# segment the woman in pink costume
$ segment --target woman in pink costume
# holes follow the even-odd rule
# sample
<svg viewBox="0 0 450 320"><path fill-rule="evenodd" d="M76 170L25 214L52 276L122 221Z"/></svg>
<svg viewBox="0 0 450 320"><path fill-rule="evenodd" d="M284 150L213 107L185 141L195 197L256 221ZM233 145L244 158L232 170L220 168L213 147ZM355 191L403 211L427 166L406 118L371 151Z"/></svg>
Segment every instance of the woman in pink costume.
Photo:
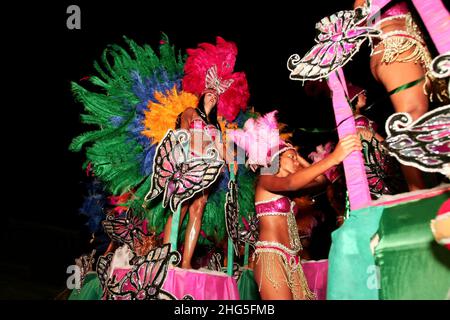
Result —
<svg viewBox="0 0 450 320"><path fill-rule="evenodd" d="M197 48L187 50L188 56L184 68L185 74L183 78L183 90L199 97L199 101L196 108L189 107L177 117L176 129L184 129L190 131L191 137L190 154L192 158L207 156L209 147L215 147L221 158L225 159L225 148L221 141L220 125L218 123L218 117L222 117L231 123L241 110L246 110L249 95L248 86L245 73L241 72L234 72L237 49L236 44L217 36L215 45L208 43L200 43ZM182 268L191 269L191 262L201 230L202 220L210 190L206 189L185 203L181 208L180 226L188 211L189 217L185 235L182 264ZM164 243L169 243L172 223L172 216L170 216L166 223L164 235Z"/></svg>
<svg viewBox="0 0 450 320"><path fill-rule="evenodd" d="M281 299L285 300L298 299L315 299L314 295L309 288L300 263L300 257L297 253L302 249L295 217L297 210L295 203L285 194L323 182L325 178L322 174L327 170L343 161L346 156L353 151L361 150L361 143L356 135L347 136L341 140L332 154L321 161L311 165L297 153L293 146L280 139L274 111L258 119L249 119L245 124L243 130L235 130L228 135L236 144L245 150L248 157L247 163L253 168L260 170L255 193L255 207L257 216L259 220L259 238L255 246L255 277L263 300Z"/></svg>

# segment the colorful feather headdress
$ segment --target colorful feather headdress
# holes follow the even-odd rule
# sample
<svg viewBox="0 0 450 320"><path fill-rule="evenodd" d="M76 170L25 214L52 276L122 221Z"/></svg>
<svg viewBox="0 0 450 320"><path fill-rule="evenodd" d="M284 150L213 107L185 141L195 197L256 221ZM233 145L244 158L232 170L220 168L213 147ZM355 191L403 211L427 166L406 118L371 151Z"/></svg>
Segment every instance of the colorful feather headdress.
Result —
<svg viewBox="0 0 450 320"><path fill-rule="evenodd" d="M244 72L233 72L237 53L237 48L234 43L226 41L220 37L216 37L217 44L203 43L199 44L198 49L187 49L188 57L184 67L185 75L183 78L183 90L190 93L197 95L198 97L207 92L212 92L218 96L218 115L231 122L236 118L240 110L245 111L249 95L247 80Z"/></svg>
<svg viewBox="0 0 450 320"><path fill-rule="evenodd" d="M277 110L276 110L256 119L251 118L247 120L242 129L228 131L227 136L246 152L248 158L247 163L254 171L258 166L268 167L275 159L281 153L291 149L295 149L294 147L280 138L278 124L276 117Z"/></svg>

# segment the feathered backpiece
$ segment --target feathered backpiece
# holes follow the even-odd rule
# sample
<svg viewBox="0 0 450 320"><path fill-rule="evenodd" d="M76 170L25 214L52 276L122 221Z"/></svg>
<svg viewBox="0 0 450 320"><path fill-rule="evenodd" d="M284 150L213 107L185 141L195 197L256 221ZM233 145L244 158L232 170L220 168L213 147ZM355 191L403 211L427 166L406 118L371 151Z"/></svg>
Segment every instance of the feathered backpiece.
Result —
<svg viewBox="0 0 450 320"><path fill-rule="evenodd" d="M267 167L279 153L295 148L285 142L280 137L278 123L276 117L277 110L276 110L256 119L251 118L246 121L243 129L234 130L228 131L228 137L237 144L240 148L244 149L248 157L247 164L254 170L259 166Z"/></svg>
<svg viewBox="0 0 450 320"><path fill-rule="evenodd" d="M185 74L182 81L184 91L195 94L199 97L206 92L213 92L219 97L218 102L218 115L223 117L230 122L236 118L240 110L245 111L249 95L247 80L244 72L233 72L237 53L237 46L232 42L228 42L220 37L216 37L216 45L208 43L202 43L195 49L187 49L188 56L184 68Z"/></svg>

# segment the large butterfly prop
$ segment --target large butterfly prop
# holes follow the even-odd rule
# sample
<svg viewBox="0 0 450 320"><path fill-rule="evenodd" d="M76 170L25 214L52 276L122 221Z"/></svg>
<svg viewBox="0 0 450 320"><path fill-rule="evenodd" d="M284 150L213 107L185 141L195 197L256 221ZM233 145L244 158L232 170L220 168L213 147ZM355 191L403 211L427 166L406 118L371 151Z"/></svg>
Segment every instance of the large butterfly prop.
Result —
<svg viewBox="0 0 450 320"><path fill-rule="evenodd" d="M237 262L233 263L233 271L232 277L238 282L242 274L243 270L243 269Z"/></svg>
<svg viewBox="0 0 450 320"><path fill-rule="evenodd" d="M317 80L326 77L334 70L345 65L359 49L364 41L372 37L376 37L380 35L380 30L365 26L360 26L368 17L370 12L369 7L364 6L351 10L341 11L323 19L316 24L316 29L320 32L316 39L317 44L302 58L297 54L292 54L288 60L287 66L290 72L290 80Z"/></svg>
<svg viewBox="0 0 450 320"><path fill-rule="evenodd" d="M394 156L403 164L413 166L421 170L428 172L439 172L443 173L449 169L450 157L450 105L447 105L428 112L415 121L412 121L411 116L407 113L396 113L390 116L386 123L386 127L387 137L384 143L390 154Z"/></svg>
<svg viewBox="0 0 450 320"><path fill-rule="evenodd" d="M144 200L148 201L155 198L164 191L163 205L165 208L169 204L172 212L175 212L182 203L192 197L197 193L207 188L217 180L225 161L219 159L217 150L211 147L208 151L208 157L203 157L189 158L185 155L183 144L189 145L190 139L189 133L185 130L169 130L157 148L153 166L152 185Z"/></svg>
<svg viewBox="0 0 450 320"><path fill-rule="evenodd" d="M170 244L167 244L150 251L146 257L142 257L138 260L121 280L117 281L115 276L111 277L108 276L113 254L112 252L106 256L100 257L97 266L97 271L104 294L103 298L111 300L175 300L176 298L170 293L162 289L166 277L169 264L174 257L177 263L181 258L178 252L170 252ZM182 300L193 299L188 294Z"/></svg>
<svg viewBox="0 0 450 320"><path fill-rule="evenodd" d="M230 188L226 195L225 210L225 214L226 228L228 237L232 239L234 248L236 255L240 256L239 249L239 243L247 243L253 246L258 238L258 220L254 215L248 223L243 217L244 227L240 229L238 220L239 216L239 210L237 192L237 186L235 182L230 180L228 187Z"/></svg>

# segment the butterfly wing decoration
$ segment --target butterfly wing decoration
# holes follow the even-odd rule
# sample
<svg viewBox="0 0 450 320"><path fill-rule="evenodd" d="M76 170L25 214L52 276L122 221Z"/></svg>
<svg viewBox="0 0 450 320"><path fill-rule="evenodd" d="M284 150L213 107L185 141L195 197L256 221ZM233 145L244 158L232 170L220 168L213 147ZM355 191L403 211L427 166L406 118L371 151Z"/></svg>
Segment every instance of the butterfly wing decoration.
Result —
<svg viewBox="0 0 450 320"><path fill-rule="evenodd" d="M341 11L323 19L316 24L316 29L320 32L316 39L317 44L302 58L297 54L293 54L288 60L287 66L290 72L290 80L317 80L326 77L334 70L345 65L359 49L363 42L367 39L380 35L380 31L371 27L363 26L359 26L366 20L369 15L370 11L367 7L359 7L354 10Z"/></svg>
<svg viewBox="0 0 450 320"><path fill-rule="evenodd" d="M440 172L444 174L448 169L450 161L450 105L446 105L426 113L413 122L409 113L396 113L390 116L386 123L386 127L387 137L384 143L390 154L397 158L399 162L405 165L410 165L427 172Z"/></svg>
<svg viewBox="0 0 450 320"><path fill-rule="evenodd" d="M226 228L229 238L232 239L233 245L236 255L239 255L239 250L238 246L239 238L239 231L238 227L239 225L238 220L239 214L239 210L237 198L237 186L234 181L230 180L228 185L229 189L226 195L225 210L225 214Z"/></svg>
<svg viewBox="0 0 450 320"><path fill-rule="evenodd" d="M140 219L136 216L132 214L132 209L129 209L126 214L126 216L122 218L113 216L114 215L108 215L106 221L105 219L102 223L105 231L109 236L112 240L117 240L118 242L127 244L130 248L134 250L135 243L142 243L144 238L146 235L143 228L144 221Z"/></svg>
<svg viewBox="0 0 450 320"><path fill-rule="evenodd" d="M197 193L207 188L216 181L224 164L223 160L218 159L218 152L213 148L208 150L210 156L199 158L193 158L187 159L184 153L183 144L190 142L190 137L187 131L183 130L169 130L157 149L155 157L153 174L152 179L152 187L144 199L147 201L154 199L164 190L163 206L167 207L168 203L172 212L176 211L179 205L192 197Z"/></svg>

